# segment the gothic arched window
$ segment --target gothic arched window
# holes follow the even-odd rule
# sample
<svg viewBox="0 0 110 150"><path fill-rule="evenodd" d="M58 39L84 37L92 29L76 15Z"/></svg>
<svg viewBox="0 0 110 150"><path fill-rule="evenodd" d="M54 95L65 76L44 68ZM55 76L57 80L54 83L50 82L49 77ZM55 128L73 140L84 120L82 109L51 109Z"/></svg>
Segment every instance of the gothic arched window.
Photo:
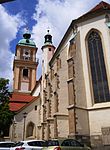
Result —
<svg viewBox="0 0 110 150"><path fill-rule="evenodd" d="M92 31L87 38L88 49L90 65L91 74L92 82L93 92L94 98L94 102L97 103L110 101L109 87L108 85L106 69L105 64L103 52L103 48L101 38L98 32L96 31Z"/></svg>
<svg viewBox="0 0 110 150"><path fill-rule="evenodd" d="M75 39L71 39L70 42L68 55L68 58L70 58L74 56L76 51L76 46Z"/></svg>
<svg viewBox="0 0 110 150"><path fill-rule="evenodd" d="M26 138L27 137L33 136L34 132L34 126L35 128L34 123L30 122L27 126Z"/></svg>

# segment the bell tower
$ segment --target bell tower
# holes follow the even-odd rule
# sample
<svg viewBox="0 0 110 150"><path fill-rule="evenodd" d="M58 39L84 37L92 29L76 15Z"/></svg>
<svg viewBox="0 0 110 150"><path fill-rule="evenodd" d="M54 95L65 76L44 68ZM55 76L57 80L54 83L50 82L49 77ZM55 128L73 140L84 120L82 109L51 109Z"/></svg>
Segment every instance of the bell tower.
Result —
<svg viewBox="0 0 110 150"><path fill-rule="evenodd" d="M44 69L43 70L46 75L48 71L49 60L50 61L54 53L55 49L55 47L52 43L52 36L49 32L49 30L47 30L47 34L44 36L45 42L44 40L44 45L42 46L43 56L43 62L42 62Z"/></svg>
<svg viewBox="0 0 110 150"><path fill-rule="evenodd" d="M36 74L38 63L37 61L36 63L36 58L37 48L34 42L31 38L31 34L27 31L27 32L23 34L23 39L21 39L18 43L16 47L15 58L14 56L13 71L14 76L13 81L13 89L15 93L15 91L17 92L21 92L30 93L34 87L36 83Z"/></svg>

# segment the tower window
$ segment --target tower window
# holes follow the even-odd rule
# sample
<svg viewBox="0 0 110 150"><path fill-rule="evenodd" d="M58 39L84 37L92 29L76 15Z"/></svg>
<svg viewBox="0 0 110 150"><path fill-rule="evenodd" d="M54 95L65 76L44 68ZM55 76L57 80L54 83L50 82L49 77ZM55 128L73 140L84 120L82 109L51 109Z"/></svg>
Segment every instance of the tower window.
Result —
<svg viewBox="0 0 110 150"><path fill-rule="evenodd" d="M51 48L49 48L49 51L51 51Z"/></svg>
<svg viewBox="0 0 110 150"><path fill-rule="evenodd" d="M24 49L23 56L24 60L30 60L30 50L28 49Z"/></svg>
<svg viewBox="0 0 110 150"><path fill-rule="evenodd" d="M28 69L23 69L23 77L28 77Z"/></svg>
<svg viewBox="0 0 110 150"><path fill-rule="evenodd" d="M35 110L37 110L37 105L35 105Z"/></svg>
<svg viewBox="0 0 110 150"><path fill-rule="evenodd" d="M26 50L25 55L29 55L28 50L27 52Z"/></svg>
<svg viewBox="0 0 110 150"><path fill-rule="evenodd" d="M57 72L61 67L61 59L59 58L57 58Z"/></svg>
<svg viewBox="0 0 110 150"><path fill-rule="evenodd" d="M95 103L105 102L110 101L109 87L108 84L107 75L105 65L104 57L103 52L103 48L101 38L97 31L91 31L87 39L88 47L89 59L90 63L91 75L92 79L92 83L94 99Z"/></svg>

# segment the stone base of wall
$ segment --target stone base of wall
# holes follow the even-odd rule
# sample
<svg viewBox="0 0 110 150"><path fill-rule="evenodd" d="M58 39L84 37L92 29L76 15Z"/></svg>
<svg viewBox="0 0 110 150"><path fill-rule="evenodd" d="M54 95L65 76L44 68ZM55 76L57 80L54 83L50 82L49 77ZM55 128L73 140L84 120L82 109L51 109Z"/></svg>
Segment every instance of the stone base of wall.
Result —
<svg viewBox="0 0 110 150"><path fill-rule="evenodd" d="M91 144L92 150L110 150L110 143L109 145L105 145L103 144L106 139L107 141L106 136L104 140L104 136L102 139L102 135L93 135L89 138L91 139Z"/></svg>
<svg viewBox="0 0 110 150"><path fill-rule="evenodd" d="M90 137L91 143L91 147L98 147L96 146L101 147L103 146L102 137L101 135L93 135Z"/></svg>
<svg viewBox="0 0 110 150"><path fill-rule="evenodd" d="M72 138L73 138L79 141L79 142L88 146L91 146L90 140L90 136L84 135L70 135L67 137Z"/></svg>
<svg viewBox="0 0 110 150"><path fill-rule="evenodd" d="M110 150L110 146L98 146L96 147L92 147L92 150Z"/></svg>
<svg viewBox="0 0 110 150"><path fill-rule="evenodd" d="M104 140L101 135L94 135L90 136L84 135L79 135L71 134L67 137L70 138L72 138L77 140L81 143L86 145L92 148L92 150L110 150L110 145L105 145L103 144L103 140Z"/></svg>

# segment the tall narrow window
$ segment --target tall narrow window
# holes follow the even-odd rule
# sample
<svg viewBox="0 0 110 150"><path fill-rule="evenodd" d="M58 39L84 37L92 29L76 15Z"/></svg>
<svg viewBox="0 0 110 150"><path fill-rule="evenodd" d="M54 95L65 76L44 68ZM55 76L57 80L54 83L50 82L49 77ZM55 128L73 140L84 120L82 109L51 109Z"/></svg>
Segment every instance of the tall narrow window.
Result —
<svg viewBox="0 0 110 150"><path fill-rule="evenodd" d="M23 77L27 77L28 79L28 69L23 69Z"/></svg>
<svg viewBox="0 0 110 150"><path fill-rule="evenodd" d="M94 98L95 103L105 102L110 101L109 87L108 86L107 75L105 65L103 51L102 43L100 35L95 31L92 31L89 35L87 39L88 47L89 56L90 64L91 73L92 81L93 90Z"/></svg>
<svg viewBox="0 0 110 150"><path fill-rule="evenodd" d="M33 136L34 132L34 127L35 127L34 123L30 122L27 126L26 137L28 137Z"/></svg>

